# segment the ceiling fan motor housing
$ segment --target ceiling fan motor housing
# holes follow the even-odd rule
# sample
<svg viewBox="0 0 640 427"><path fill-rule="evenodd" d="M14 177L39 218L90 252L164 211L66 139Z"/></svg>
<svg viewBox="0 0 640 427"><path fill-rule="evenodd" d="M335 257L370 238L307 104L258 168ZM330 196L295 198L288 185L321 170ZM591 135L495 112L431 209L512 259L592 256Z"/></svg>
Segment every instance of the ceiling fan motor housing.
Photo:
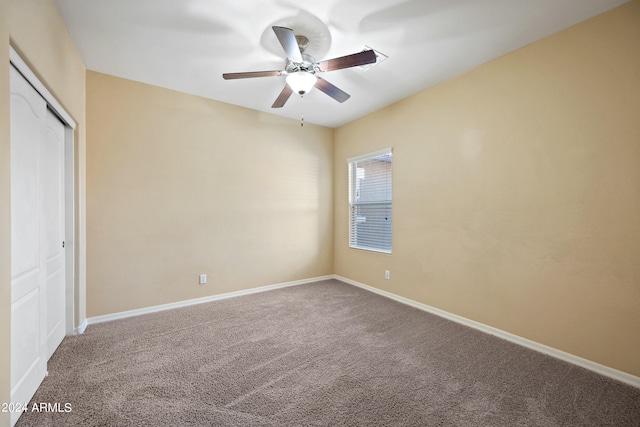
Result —
<svg viewBox="0 0 640 427"><path fill-rule="evenodd" d="M285 70L287 73L291 73L300 71L304 71L309 72L313 74L318 71L315 67L315 59L309 55L305 54L302 54L303 62L300 63L294 62L287 58L285 61Z"/></svg>

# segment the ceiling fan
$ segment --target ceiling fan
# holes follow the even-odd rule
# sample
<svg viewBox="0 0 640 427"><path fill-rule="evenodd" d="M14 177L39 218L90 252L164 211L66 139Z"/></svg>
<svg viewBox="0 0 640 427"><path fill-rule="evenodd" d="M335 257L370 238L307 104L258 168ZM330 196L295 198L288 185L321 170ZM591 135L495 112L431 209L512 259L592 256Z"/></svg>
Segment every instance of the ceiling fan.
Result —
<svg viewBox="0 0 640 427"><path fill-rule="evenodd" d="M340 103L349 99L350 95L317 75L318 73L331 71L363 65L375 63L377 59L374 50L365 50L361 52L345 56L318 62L311 56L304 53L310 39L302 35L295 35L292 29L274 25L272 28L287 56L284 70L244 72L222 74L225 80L275 76L286 76L286 84L271 108L282 108L293 92L303 95L308 93L314 86Z"/></svg>

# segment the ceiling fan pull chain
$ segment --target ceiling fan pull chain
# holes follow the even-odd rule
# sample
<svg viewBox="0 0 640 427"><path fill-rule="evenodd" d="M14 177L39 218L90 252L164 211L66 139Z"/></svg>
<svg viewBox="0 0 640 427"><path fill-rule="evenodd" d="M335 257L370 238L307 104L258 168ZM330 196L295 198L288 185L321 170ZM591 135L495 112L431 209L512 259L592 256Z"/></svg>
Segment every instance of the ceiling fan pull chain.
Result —
<svg viewBox="0 0 640 427"><path fill-rule="evenodd" d="M305 96L301 95L301 121L300 126L303 127L304 125L304 97Z"/></svg>

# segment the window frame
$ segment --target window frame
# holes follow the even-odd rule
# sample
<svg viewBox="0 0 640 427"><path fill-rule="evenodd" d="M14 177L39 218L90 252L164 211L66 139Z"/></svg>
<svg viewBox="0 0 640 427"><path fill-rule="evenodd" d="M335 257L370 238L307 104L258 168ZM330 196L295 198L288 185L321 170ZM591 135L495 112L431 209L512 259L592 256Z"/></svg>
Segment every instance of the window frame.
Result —
<svg viewBox="0 0 640 427"><path fill-rule="evenodd" d="M349 248L385 254L392 254L392 247L393 223L392 218L393 204L392 200L393 164L393 149L390 147L383 149L352 157L347 159L348 173L348 232ZM381 199L377 199L362 201L358 201L354 199L359 188L357 166L358 162L370 161L374 159L386 155L390 155L388 178L386 175L388 171L383 172L385 181L383 185L377 183L378 187L386 197ZM382 222L376 223L374 219L373 224L370 230L376 233L388 233L388 238L381 234L371 238L368 243L374 243L373 245L361 244L358 243L358 236L359 226L354 224L354 219L362 208L367 206L379 206L379 209L385 212L385 218L381 221L388 221L388 231L386 231L386 225ZM367 178L359 178L363 180Z"/></svg>

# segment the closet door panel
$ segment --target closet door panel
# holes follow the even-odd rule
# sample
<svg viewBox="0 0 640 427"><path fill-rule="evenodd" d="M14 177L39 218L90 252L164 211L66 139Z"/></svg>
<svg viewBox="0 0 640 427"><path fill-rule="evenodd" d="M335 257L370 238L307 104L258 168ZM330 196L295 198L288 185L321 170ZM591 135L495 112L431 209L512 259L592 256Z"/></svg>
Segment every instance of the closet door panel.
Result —
<svg viewBox="0 0 640 427"><path fill-rule="evenodd" d="M45 258L46 234L43 229L43 218L42 167L44 160L43 144L47 108L44 100L13 66L10 72L11 170L11 355L11 400L15 403L25 403L29 401L46 375L46 271ZM21 414L13 412L11 418L13 423Z"/></svg>
<svg viewBox="0 0 640 427"><path fill-rule="evenodd" d="M43 226L46 234L45 259L47 304L46 308L47 318L47 360L52 355L65 336L66 328L65 319L66 315L65 306L65 278L64 221L65 217L64 206L64 149L65 125L48 109L46 113L44 138L42 150L44 162L41 167L43 200Z"/></svg>

